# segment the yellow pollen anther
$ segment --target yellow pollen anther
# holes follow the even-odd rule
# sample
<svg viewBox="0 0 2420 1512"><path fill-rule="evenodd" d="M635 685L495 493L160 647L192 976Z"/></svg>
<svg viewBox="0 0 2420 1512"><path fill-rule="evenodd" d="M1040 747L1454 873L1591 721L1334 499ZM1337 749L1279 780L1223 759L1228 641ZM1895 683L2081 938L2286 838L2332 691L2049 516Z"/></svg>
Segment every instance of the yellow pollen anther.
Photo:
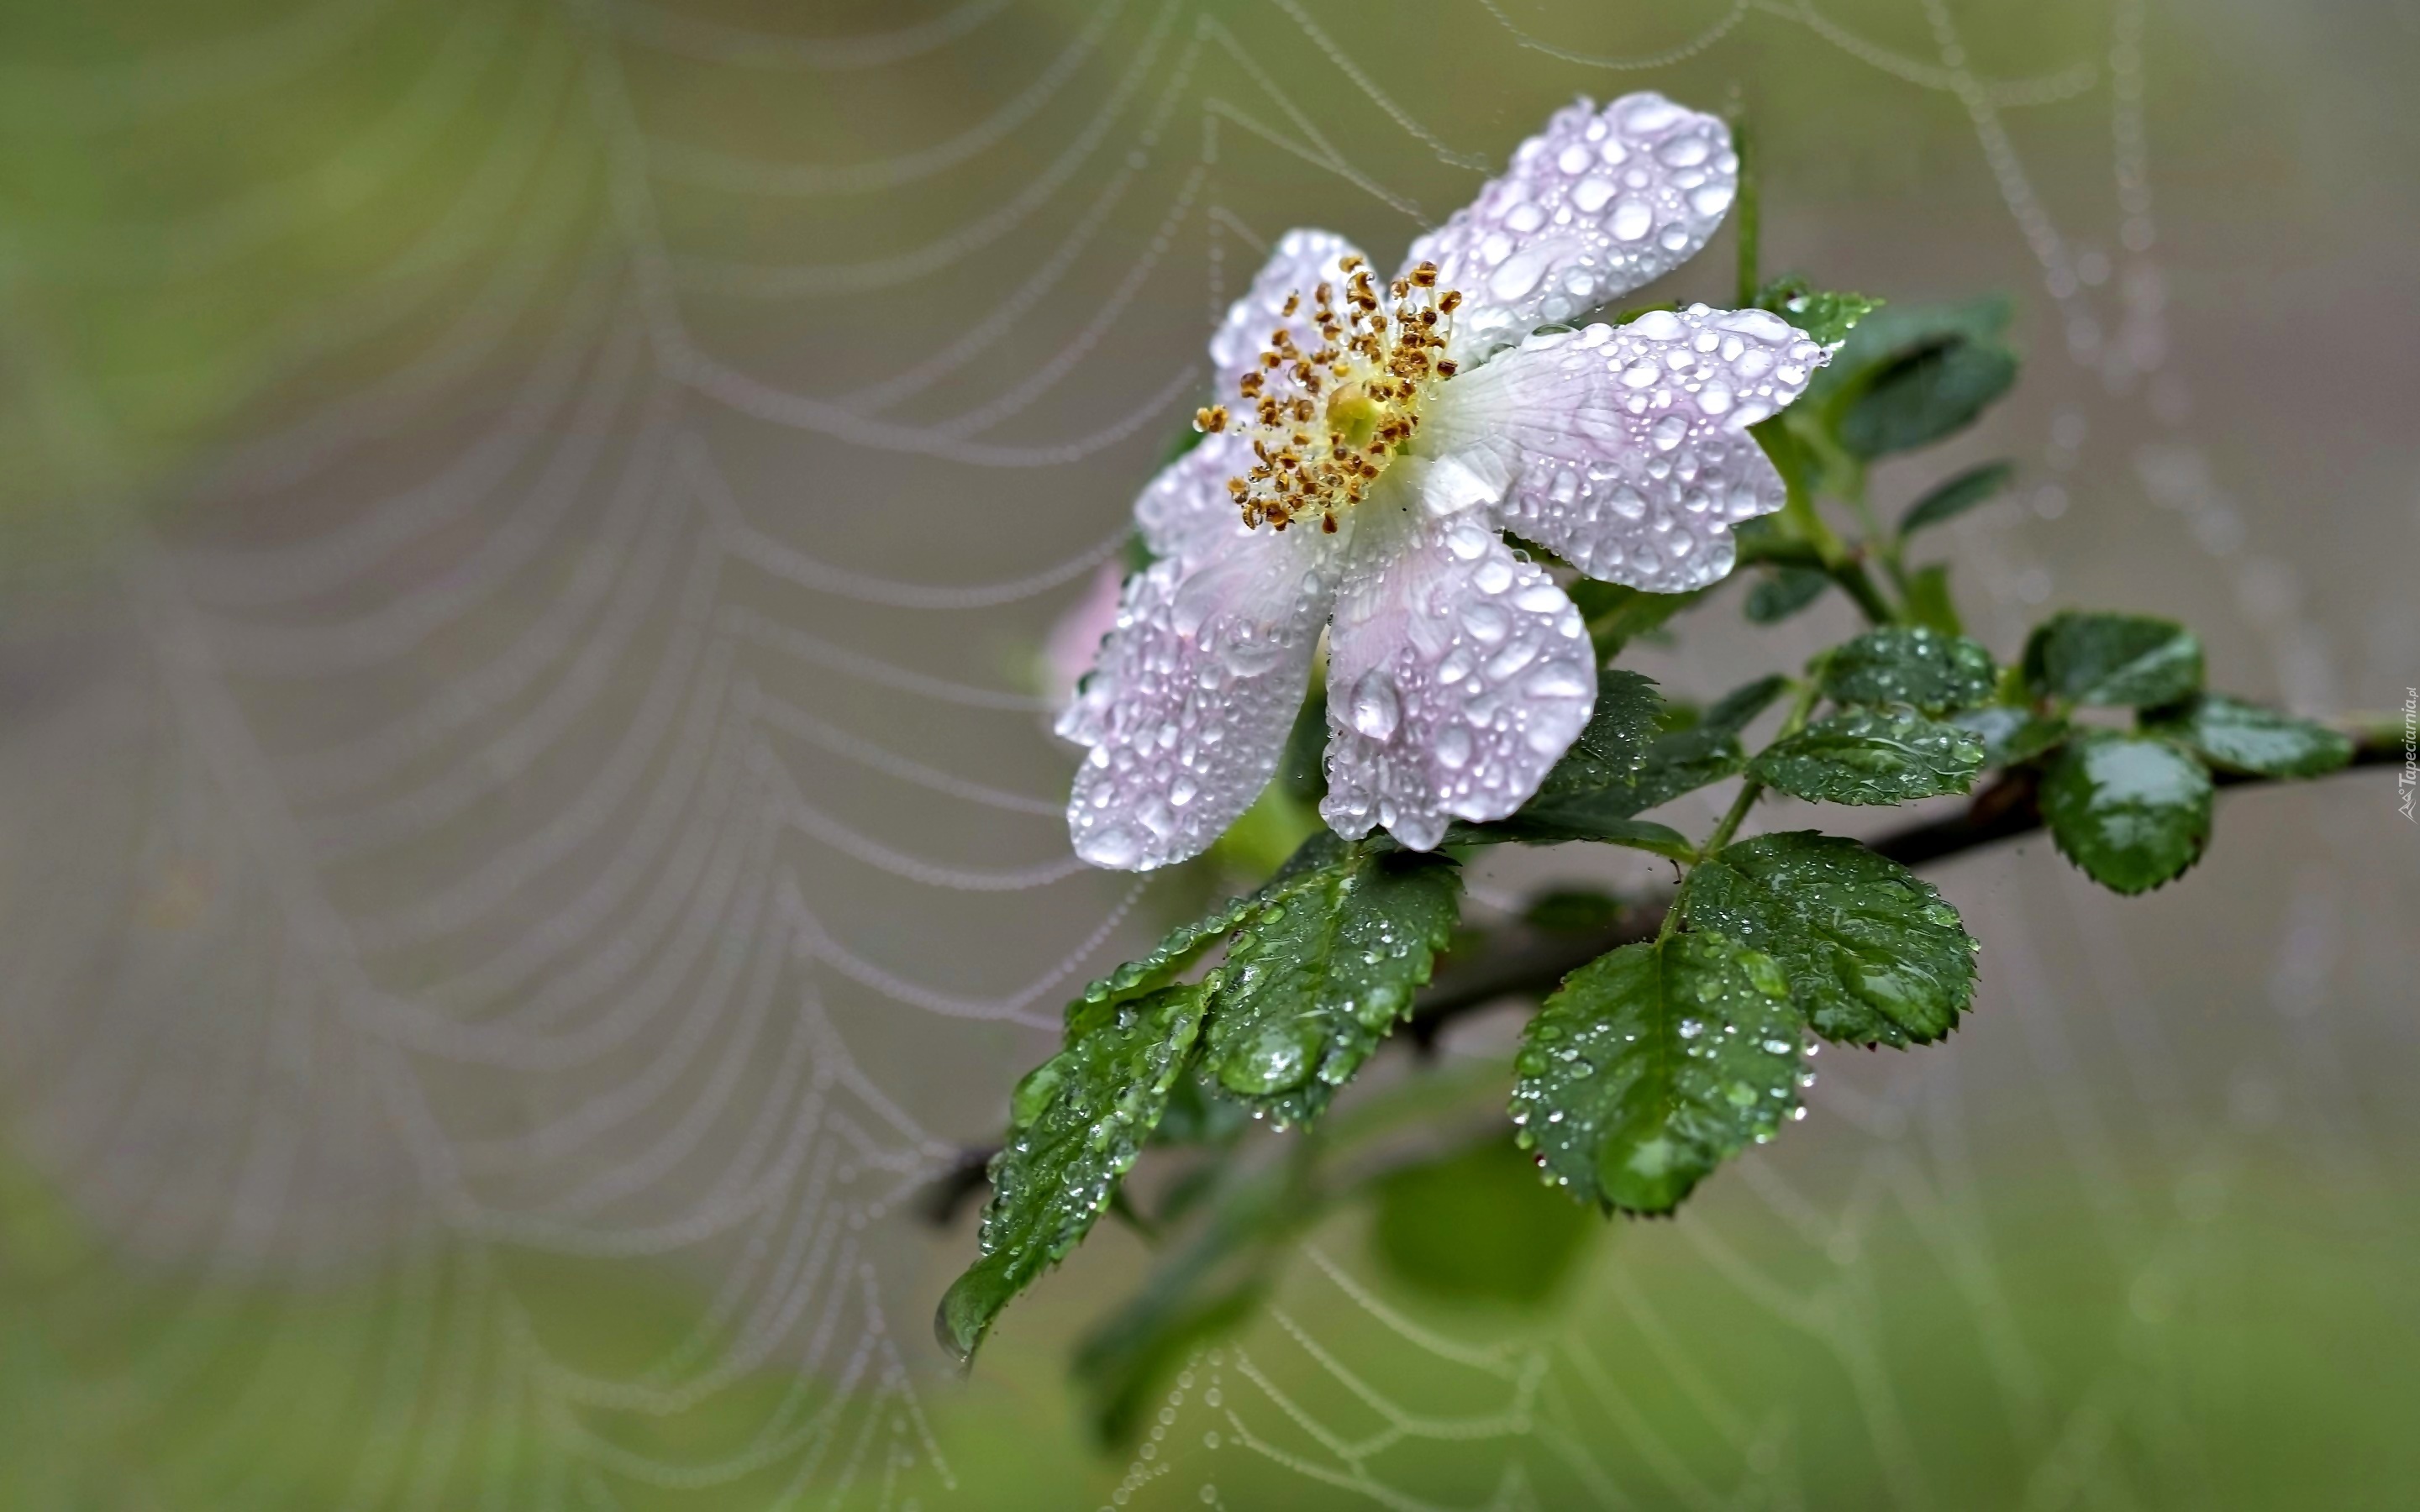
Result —
<svg viewBox="0 0 2420 1512"><path fill-rule="evenodd" d="M1310 294L1304 331L1316 331L1320 346L1306 352L1289 326L1271 330L1257 364L1235 380L1244 414L1233 419L1223 405L1197 411L1196 427L1209 433L1233 428L1248 439L1257 463L1226 483L1247 525L1283 531L1296 519L1317 518L1322 533L1338 532L1341 513L1366 498L1370 486L1418 436L1422 406L1431 385L1453 376L1455 365L1438 355L1449 344L1451 313L1462 301L1458 292L1435 289L1438 271L1434 263L1419 264L1381 289L1361 259L1350 256L1341 263L1342 285L1322 282ZM1287 320L1305 313L1306 296L1295 291L1281 305Z"/></svg>

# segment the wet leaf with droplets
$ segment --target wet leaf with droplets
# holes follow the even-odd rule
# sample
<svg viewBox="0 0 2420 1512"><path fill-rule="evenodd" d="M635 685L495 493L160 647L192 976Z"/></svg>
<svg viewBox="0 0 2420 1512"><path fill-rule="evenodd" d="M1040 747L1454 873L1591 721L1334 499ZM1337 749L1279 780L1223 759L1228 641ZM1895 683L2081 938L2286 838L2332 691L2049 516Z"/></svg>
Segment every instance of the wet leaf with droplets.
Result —
<svg viewBox="0 0 2420 1512"><path fill-rule="evenodd" d="M2022 661L2027 685L2035 693L2086 705L2151 707L2182 702L2201 689L2204 654L2195 635L2175 623L2152 617L2109 613L2063 612L2043 623L2029 637Z"/></svg>
<svg viewBox="0 0 2420 1512"><path fill-rule="evenodd" d="M1701 725L1658 737L1649 748L1646 759L1620 796L1633 813L1643 812L1738 773L1745 766L1745 754L1735 732Z"/></svg>
<svg viewBox="0 0 2420 1512"><path fill-rule="evenodd" d="M1409 1010L1459 916L1459 868L1441 856L1379 848L1340 849L1336 856L1264 891L1259 915L1233 940L1217 976L1203 1037L1205 1067L1228 1094L1282 1122L1301 1122L1316 1114Z"/></svg>
<svg viewBox="0 0 2420 1512"><path fill-rule="evenodd" d="M1125 964L1107 976L1094 981L1065 1009L1066 1042L1071 1044L1093 1026L1111 1020L1127 1002L1169 985L1240 923L1254 906L1254 898L1235 898L1213 913L1172 929L1150 953ZM1324 831L1297 852L1297 858L1313 852L1323 838L1332 845L1335 838ZM1287 868L1295 868L1297 860L1288 860Z"/></svg>
<svg viewBox="0 0 2420 1512"><path fill-rule="evenodd" d="M1591 791L1626 779L1641 766L1662 702L1653 682L1638 672L1621 669L1609 669L1600 671L1597 696L1589 722L1540 786L1540 795Z"/></svg>
<svg viewBox="0 0 2420 1512"><path fill-rule="evenodd" d="M2223 695L2204 694L2185 704L2148 714L2144 728L2189 747L2212 765L2226 770L2275 779L2310 778L2339 769L2349 763L2354 750L2350 737L2329 727Z"/></svg>
<svg viewBox="0 0 2420 1512"><path fill-rule="evenodd" d="M1537 795L1512 817L1484 824L1457 824L1447 834L1450 843L1603 841L1622 844L1679 858L1695 856L1684 838L1669 827L1634 818L1644 809L1737 771L1741 754L1728 731L1707 731L1704 719L1682 736L1652 736L1658 717L1668 711L1651 680L1629 670L1609 669L1601 673L1597 702L1589 725L1544 781Z"/></svg>
<svg viewBox="0 0 2420 1512"><path fill-rule="evenodd" d="M1904 706L1850 710L1821 720L1768 748L1749 764L1750 775L1773 788L1812 801L1862 805L1890 804L1967 791L1983 766L1983 743L1968 731L1934 720Z"/></svg>
<svg viewBox="0 0 2420 1512"><path fill-rule="evenodd" d="M2057 848L2095 880L2121 894L2141 893L2175 878L2200 857L2211 832L2213 790L2209 772L2193 755L2162 739L2098 733L2064 746L2046 770L2039 801Z"/></svg>
<svg viewBox="0 0 2420 1512"><path fill-rule="evenodd" d="M2013 309L2005 297L1994 296L1936 305L1892 304L1863 318L1829 364L1811 380L1795 424L1829 424L1838 442L1854 456L1869 459L1927 445L1964 427L2014 383L2019 363L2004 338Z"/></svg>
<svg viewBox="0 0 2420 1512"><path fill-rule="evenodd" d="M1849 839L1800 831L1761 836L1729 846L1692 872L1679 900L1691 928L1712 931L1770 954L1784 967L1796 1003L1816 1033L1835 1041L1900 1046L1937 1040L1949 1032L1970 1002L1976 975L1974 944L1954 910L1935 888L1900 865Z"/></svg>
<svg viewBox="0 0 2420 1512"><path fill-rule="evenodd" d="M1787 974L1771 957L1716 934L1690 933L1621 948L1575 971L1531 1021L1523 1037L1511 1111L1547 1177L1584 1200L1640 1212L1669 1212L1721 1160L1775 1133L1798 1102L1803 1022L1790 999Z"/></svg>
<svg viewBox="0 0 2420 1512"><path fill-rule="evenodd" d="M1843 704L1906 704L1929 715L1978 705L1993 697L1998 673L1988 648L1972 639L1920 627L1887 627L1862 634L1834 649L1825 659L1822 678L1823 694Z"/></svg>
<svg viewBox="0 0 2420 1512"><path fill-rule="evenodd" d="M1949 715L1947 721L1977 735L1984 744L1986 767L2004 767L2030 761L2051 750L2068 736L2071 727L2063 719L2037 715L2029 709L2005 704L1991 704Z"/></svg>
<svg viewBox="0 0 2420 1512"><path fill-rule="evenodd" d="M935 1330L943 1347L962 1362L970 1360L1006 1304L1077 1245L1100 1216L1165 1111L1170 1094L1200 1031L1208 992L1201 983L1187 983L1106 995L1071 1013L1066 1048L1027 1076L1015 1091L1006 1140L989 1166L993 1194L980 1227L981 1257L947 1290L936 1313Z"/></svg>
<svg viewBox="0 0 2420 1512"><path fill-rule="evenodd" d="M1829 347L1841 345L1860 322L1885 304L1881 300L1851 292L1821 290L1810 287L1806 279L1797 275L1786 275L1770 281L1758 290L1752 303L1783 317L1817 343Z"/></svg>

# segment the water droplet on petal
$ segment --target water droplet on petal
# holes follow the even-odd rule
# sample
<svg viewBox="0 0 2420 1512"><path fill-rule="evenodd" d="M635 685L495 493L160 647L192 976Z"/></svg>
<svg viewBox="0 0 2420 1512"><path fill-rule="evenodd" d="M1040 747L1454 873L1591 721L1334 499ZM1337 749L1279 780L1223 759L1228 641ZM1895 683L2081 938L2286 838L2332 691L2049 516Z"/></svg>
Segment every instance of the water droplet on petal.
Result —
<svg viewBox="0 0 2420 1512"><path fill-rule="evenodd" d="M1385 742L1395 733L1401 718L1400 702L1394 688L1383 671L1373 670L1363 675L1356 685L1350 702L1350 719L1355 730L1372 740Z"/></svg>
<svg viewBox="0 0 2420 1512"><path fill-rule="evenodd" d="M1643 135L1665 130L1682 118L1684 113L1679 105L1660 95L1646 93L1634 98L1621 114L1620 126L1624 132L1634 135Z"/></svg>
<svg viewBox="0 0 2420 1512"><path fill-rule="evenodd" d="M1542 253L1533 250L1521 253L1502 264L1491 276L1488 283L1489 293L1497 301L1509 303L1529 293L1545 273L1547 259Z"/></svg>

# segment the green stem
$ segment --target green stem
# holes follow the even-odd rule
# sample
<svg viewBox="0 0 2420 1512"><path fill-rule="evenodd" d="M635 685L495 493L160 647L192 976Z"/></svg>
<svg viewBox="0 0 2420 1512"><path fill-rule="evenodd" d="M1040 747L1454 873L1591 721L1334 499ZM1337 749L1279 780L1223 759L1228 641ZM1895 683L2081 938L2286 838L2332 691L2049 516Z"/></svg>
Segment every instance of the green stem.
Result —
<svg viewBox="0 0 2420 1512"><path fill-rule="evenodd" d="M1860 463L1842 470L1838 491L1850 502L1867 534L1861 544L1870 549L1903 599L1907 594L1907 584L1900 542L1896 532L1885 527L1873 508L1868 494L1866 468Z"/></svg>
<svg viewBox="0 0 2420 1512"><path fill-rule="evenodd" d="M1761 285L1760 277L1761 232L1760 199L1754 152L1754 133L1745 117L1735 117L1731 123L1734 150L1739 160L1735 206L1731 216L1736 239L1737 292L1735 304L1744 309L1753 304Z"/></svg>
<svg viewBox="0 0 2420 1512"><path fill-rule="evenodd" d="M1745 778L1734 801L1714 831L1699 848L1699 858L1710 857L1728 845L1764 789L1764 785L1751 775ZM1775 744L1803 730L1820 696L1822 671L1820 661L1810 671L1780 729L1776 733ZM1669 934L1678 910L1668 910L1663 933Z"/></svg>
<svg viewBox="0 0 2420 1512"><path fill-rule="evenodd" d="M1850 596L1871 625L1882 625L1897 623L1900 618L1861 565L1852 560L1829 568L1834 579Z"/></svg>
<svg viewBox="0 0 2420 1512"><path fill-rule="evenodd" d="M1815 501L1816 474L1829 471L1829 465L1811 452L1807 441L1778 418L1761 423L1754 432L1785 482L1788 496L1778 519L1784 532L1810 548L1823 570L1849 595L1871 625L1895 624L1900 617L1883 595L1854 553L1823 517Z"/></svg>

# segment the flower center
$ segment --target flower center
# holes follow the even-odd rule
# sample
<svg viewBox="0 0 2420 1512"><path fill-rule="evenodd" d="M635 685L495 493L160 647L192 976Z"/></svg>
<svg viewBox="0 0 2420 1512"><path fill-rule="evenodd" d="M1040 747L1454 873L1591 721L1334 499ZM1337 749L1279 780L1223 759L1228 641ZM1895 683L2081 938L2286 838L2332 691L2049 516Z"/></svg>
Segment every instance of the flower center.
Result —
<svg viewBox="0 0 2420 1512"><path fill-rule="evenodd" d="M1418 431L1422 405L1433 385L1452 378L1456 364L1442 357L1461 294L1436 288L1436 265L1423 262L1381 292L1358 255L1342 261L1343 287L1322 282L1306 297L1298 291L1289 296L1282 312L1291 322L1309 303L1309 334L1320 344L1305 352L1290 325L1272 332L1256 366L1240 377L1235 411L1218 404L1197 412L1196 429L1216 433L1233 428L1250 442L1256 463L1227 485L1249 526L1283 530L1297 518L1317 518L1326 532L1337 531L1339 514L1359 501Z"/></svg>

